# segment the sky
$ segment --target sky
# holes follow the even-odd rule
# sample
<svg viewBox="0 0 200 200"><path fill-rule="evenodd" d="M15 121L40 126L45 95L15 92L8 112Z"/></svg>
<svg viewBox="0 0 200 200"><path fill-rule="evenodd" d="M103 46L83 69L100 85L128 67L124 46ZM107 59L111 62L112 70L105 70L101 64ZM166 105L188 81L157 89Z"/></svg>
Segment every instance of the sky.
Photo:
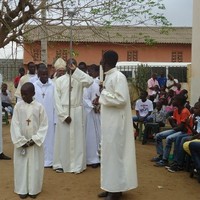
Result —
<svg viewBox="0 0 200 200"><path fill-rule="evenodd" d="M192 12L193 0L163 0L164 6L165 4L166 9L164 13L166 17L173 25L174 26L192 26Z"/></svg>
<svg viewBox="0 0 200 200"><path fill-rule="evenodd" d="M172 23L172 26L187 26L191 27L192 25L192 6L193 0L163 0L164 6L165 4L166 9L164 13L165 17ZM12 52L12 45L10 44L3 49L0 49L0 58L4 58L9 59L15 58L22 59L23 57L23 49L21 48L15 48L14 52Z"/></svg>

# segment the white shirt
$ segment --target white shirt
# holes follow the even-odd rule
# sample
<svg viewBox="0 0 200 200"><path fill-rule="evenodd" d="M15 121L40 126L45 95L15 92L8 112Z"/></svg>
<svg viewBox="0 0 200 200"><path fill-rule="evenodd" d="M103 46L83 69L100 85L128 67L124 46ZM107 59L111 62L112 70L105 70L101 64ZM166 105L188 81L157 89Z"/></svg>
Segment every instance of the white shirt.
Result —
<svg viewBox="0 0 200 200"><path fill-rule="evenodd" d="M153 111L153 105L152 101L151 101L148 99L144 102L143 103L141 99L137 100L136 103L135 110L138 111L140 116L142 117L146 116L149 112Z"/></svg>

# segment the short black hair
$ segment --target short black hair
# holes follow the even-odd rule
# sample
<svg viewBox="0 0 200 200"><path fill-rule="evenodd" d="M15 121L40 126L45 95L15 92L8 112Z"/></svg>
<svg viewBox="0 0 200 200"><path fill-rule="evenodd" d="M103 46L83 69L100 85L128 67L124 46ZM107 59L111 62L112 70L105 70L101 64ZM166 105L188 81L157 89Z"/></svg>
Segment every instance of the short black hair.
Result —
<svg viewBox="0 0 200 200"><path fill-rule="evenodd" d="M32 64L36 65L35 64L34 62L30 62L27 64L28 67Z"/></svg>
<svg viewBox="0 0 200 200"><path fill-rule="evenodd" d="M199 107L200 109L200 102L199 101L195 103L194 106Z"/></svg>
<svg viewBox="0 0 200 200"><path fill-rule="evenodd" d="M178 94L179 95L175 95L174 98L177 102L178 101L183 107L185 104L187 99L184 95Z"/></svg>
<svg viewBox="0 0 200 200"><path fill-rule="evenodd" d="M99 72L99 67L100 69L99 65L93 64L92 65L88 66L96 72Z"/></svg>
<svg viewBox="0 0 200 200"><path fill-rule="evenodd" d="M77 61L73 58L71 58L67 60L67 65L71 64L75 64L73 65L77 66Z"/></svg>
<svg viewBox="0 0 200 200"><path fill-rule="evenodd" d="M19 73L24 72L25 72L25 69L22 67L20 67L18 71Z"/></svg>
<svg viewBox="0 0 200 200"><path fill-rule="evenodd" d="M29 90L31 92L35 92L35 88L33 84L34 83L28 82L27 82L23 84L21 88L21 90L24 89Z"/></svg>
<svg viewBox="0 0 200 200"><path fill-rule="evenodd" d="M141 90L140 92L140 96L142 94L146 94L144 95L148 96L148 92L145 90Z"/></svg>
<svg viewBox="0 0 200 200"><path fill-rule="evenodd" d="M78 65L78 66L83 65L84 67L88 67L87 66L85 62L80 62Z"/></svg>
<svg viewBox="0 0 200 200"><path fill-rule="evenodd" d="M37 71L45 69L47 69L46 65L43 63L39 63L37 66Z"/></svg>
<svg viewBox="0 0 200 200"><path fill-rule="evenodd" d="M107 63L110 67L114 68L115 67L117 62L118 62L118 55L115 51L111 50L106 51L103 55L103 58L106 65Z"/></svg>
<svg viewBox="0 0 200 200"><path fill-rule="evenodd" d="M1 86L6 85L8 87L7 83L3 82Z"/></svg>

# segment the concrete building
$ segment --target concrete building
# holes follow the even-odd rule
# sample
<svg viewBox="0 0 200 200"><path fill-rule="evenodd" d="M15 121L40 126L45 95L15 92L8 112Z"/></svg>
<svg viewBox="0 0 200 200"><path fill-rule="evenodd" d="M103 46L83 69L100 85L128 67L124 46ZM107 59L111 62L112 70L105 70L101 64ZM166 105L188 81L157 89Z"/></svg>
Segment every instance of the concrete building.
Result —
<svg viewBox="0 0 200 200"><path fill-rule="evenodd" d="M73 54L78 62L84 61L88 64L93 64L91 63L99 64L102 54L107 50L113 49L118 52L120 61L129 61L152 62L191 62L191 53L192 31L192 27L174 27L167 30L162 29L159 27L142 27L120 26L113 26L109 28L97 27L75 26L73 29ZM59 26L47 26L46 30L46 34L48 41L48 66L50 67L55 59L60 56L66 60L69 56L69 50L70 32L69 27ZM41 58L40 48L41 50L40 42L42 35L39 27L29 26L28 29L32 29L24 37L24 64L26 65L29 61L40 62Z"/></svg>

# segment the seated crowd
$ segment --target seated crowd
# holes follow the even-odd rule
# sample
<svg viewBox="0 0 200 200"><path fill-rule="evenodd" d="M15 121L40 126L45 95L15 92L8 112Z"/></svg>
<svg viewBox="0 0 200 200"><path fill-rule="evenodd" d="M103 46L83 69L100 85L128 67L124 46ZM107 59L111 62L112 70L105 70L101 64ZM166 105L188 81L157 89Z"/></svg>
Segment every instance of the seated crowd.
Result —
<svg viewBox="0 0 200 200"><path fill-rule="evenodd" d="M149 138L155 138L155 143L157 156L152 158L151 161L155 162L154 166L159 167L165 167L170 172L175 172L184 170L186 163L188 168L188 160L190 160L189 165L193 175L197 175L198 180L200 183L200 100L192 107L191 107L188 100L188 91L184 89L181 89L181 84L169 74L168 78L171 82L171 86L169 83L161 81L162 85L160 85L155 73L147 82L148 92L144 91L141 91L140 98L136 102L135 108L136 116L133 116L133 125L135 129L135 137L137 137L139 132L138 122L145 124L144 125L142 144L146 144ZM167 127L162 131L160 127L165 127L165 123L168 123ZM172 156L169 152L173 152Z"/></svg>

